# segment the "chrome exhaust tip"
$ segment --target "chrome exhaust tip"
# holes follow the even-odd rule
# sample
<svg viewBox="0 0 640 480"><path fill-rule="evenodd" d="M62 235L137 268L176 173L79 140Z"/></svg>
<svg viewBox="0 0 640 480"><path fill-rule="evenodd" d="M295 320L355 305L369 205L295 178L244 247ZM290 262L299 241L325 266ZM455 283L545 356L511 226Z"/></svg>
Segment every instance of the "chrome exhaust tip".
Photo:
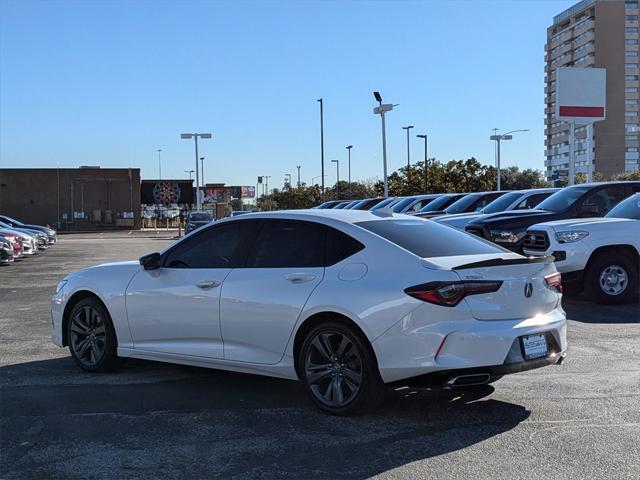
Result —
<svg viewBox="0 0 640 480"><path fill-rule="evenodd" d="M451 377L446 383L449 386L454 387L463 386L482 385L487 384L490 380L491 376L487 373L482 374L462 375Z"/></svg>

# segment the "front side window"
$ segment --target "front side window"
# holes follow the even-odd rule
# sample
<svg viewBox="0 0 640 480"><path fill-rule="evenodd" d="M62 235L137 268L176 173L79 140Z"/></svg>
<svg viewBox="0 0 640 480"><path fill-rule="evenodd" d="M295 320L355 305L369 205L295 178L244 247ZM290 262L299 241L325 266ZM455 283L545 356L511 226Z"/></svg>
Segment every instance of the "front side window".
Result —
<svg viewBox="0 0 640 480"><path fill-rule="evenodd" d="M235 268L243 265L247 245L255 236L258 226L257 222L246 221L222 224L196 233L180 243L165 256L164 266L168 268Z"/></svg>
<svg viewBox="0 0 640 480"><path fill-rule="evenodd" d="M596 191L587 196L582 206L582 210L586 212L593 212L595 216L603 216L625 197L623 185L612 185L610 186Z"/></svg>
<svg viewBox="0 0 640 480"><path fill-rule="evenodd" d="M376 234L397 245L422 258L449 256L482 254L501 253L506 251L494 244L462 231L428 220L409 219L405 220L392 219L362 222L356 223L356 225Z"/></svg>
<svg viewBox="0 0 640 480"><path fill-rule="evenodd" d="M316 267L324 266L326 228L322 225L310 222L279 220L266 220L263 224L247 259L246 268L283 268Z"/></svg>
<svg viewBox="0 0 640 480"><path fill-rule="evenodd" d="M469 208L473 205L480 199L482 194L468 194L458 200L449 206L445 211L449 214L462 213L467 212Z"/></svg>
<svg viewBox="0 0 640 480"><path fill-rule="evenodd" d="M531 209L536 208L538 204L551 195L551 192L542 193L531 195L524 199L516 206L514 210L520 210Z"/></svg>

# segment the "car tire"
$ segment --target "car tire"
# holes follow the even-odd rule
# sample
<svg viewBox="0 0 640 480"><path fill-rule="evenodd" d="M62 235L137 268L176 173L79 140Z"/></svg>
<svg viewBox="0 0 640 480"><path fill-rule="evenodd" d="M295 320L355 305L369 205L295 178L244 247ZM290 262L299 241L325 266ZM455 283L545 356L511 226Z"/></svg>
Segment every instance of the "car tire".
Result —
<svg viewBox="0 0 640 480"><path fill-rule="evenodd" d="M617 252L607 252L609 253L599 255L591 261L586 273L585 280L585 289L588 295L598 303L613 304L626 302L636 294L638 287L638 280L639 276L637 264L628 256Z"/></svg>
<svg viewBox="0 0 640 480"><path fill-rule="evenodd" d="M298 357L299 376L310 398L319 409L330 414L344 416L373 410L383 401L385 392L384 385L379 374L377 362L372 347L360 332L340 321L328 321L317 326L308 332L300 349Z"/></svg>
<svg viewBox="0 0 640 480"><path fill-rule="evenodd" d="M101 302L93 298L84 298L73 306L67 324L67 336L70 352L76 364L84 370L91 372L104 372L111 371L120 366L123 360L117 356L117 339L111 318L108 312Z"/></svg>

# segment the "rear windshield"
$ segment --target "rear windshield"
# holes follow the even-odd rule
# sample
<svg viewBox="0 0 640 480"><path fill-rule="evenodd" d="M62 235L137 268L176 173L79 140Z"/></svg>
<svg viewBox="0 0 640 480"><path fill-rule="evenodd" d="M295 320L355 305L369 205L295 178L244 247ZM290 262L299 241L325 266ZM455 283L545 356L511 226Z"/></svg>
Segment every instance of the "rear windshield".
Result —
<svg viewBox="0 0 640 480"><path fill-rule="evenodd" d="M640 220L640 194L636 194L619 203L609 212L604 216L610 218L622 218Z"/></svg>
<svg viewBox="0 0 640 480"><path fill-rule="evenodd" d="M209 214L205 213L192 213L189 218L192 221L210 221L212 218Z"/></svg>
<svg viewBox="0 0 640 480"><path fill-rule="evenodd" d="M421 210L421 212L426 212L439 211L444 209L449 203L453 195L443 195L430 202L430 203Z"/></svg>
<svg viewBox="0 0 640 480"><path fill-rule="evenodd" d="M429 220L413 219L395 219L391 220L368 221L355 224L384 238L422 258L449 256L483 254L503 253L505 250L494 244L456 229Z"/></svg>
<svg viewBox="0 0 640 480"><path fill-rule="evenodd" d="M572 206L585 192L589 191L593 187L587 186L577 186L575 187L571 187L565 188L555 193L540 203L535 209L557 212L560 212L565 210Z"/></svg>

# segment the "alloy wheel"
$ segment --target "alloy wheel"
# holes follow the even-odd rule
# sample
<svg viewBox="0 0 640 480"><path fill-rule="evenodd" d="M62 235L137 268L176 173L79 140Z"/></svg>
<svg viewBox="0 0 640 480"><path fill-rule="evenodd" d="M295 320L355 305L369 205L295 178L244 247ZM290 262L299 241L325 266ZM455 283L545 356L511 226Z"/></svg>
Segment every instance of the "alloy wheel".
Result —
<svg viewBox="0 0 640 480"><path fill-rule="evenodd" d="M605 294L614 296L620 294L627 288L628 280L627 272L621 266L615 265L610 265L601 272L599 282L600 287Z"/></svg>
<svg viewBox="0 0 640 480"><path fill-rule="evenodd" d="M76 357L84 366L93 367L97 365L102 359L104 355L106 347L106 330L104 322L98 310L89 306L84 306L72 317L71 334L71 346Z"/></svg>
<svg viewBox="0 0 640 480"><path fill-rule="evenodd" d="M362 387L363 368L362 361L358 350L351 339L342 333L335 331L324 331L317 334L312 340L306 355L304 368L307 381L314 396L322 403L328 406L337 408L346 406L356 397Z"/></svg>

